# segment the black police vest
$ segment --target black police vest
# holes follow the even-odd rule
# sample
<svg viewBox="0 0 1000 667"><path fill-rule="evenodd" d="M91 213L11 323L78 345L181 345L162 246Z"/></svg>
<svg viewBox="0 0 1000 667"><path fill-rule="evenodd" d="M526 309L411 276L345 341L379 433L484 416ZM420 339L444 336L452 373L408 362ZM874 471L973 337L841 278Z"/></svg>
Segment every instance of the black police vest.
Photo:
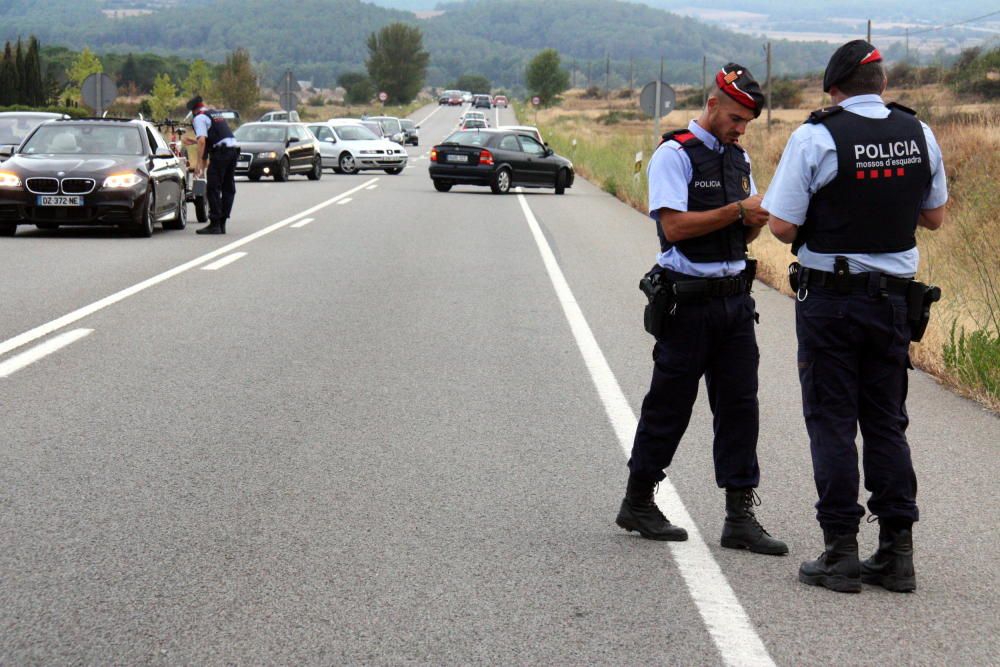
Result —
<svg viewBox="0 0 1000 667"><path fill-rule="evenodd" d="M905 251L916 247L915 233L925 194L932 178L925 134L913 111L896 104L889 104L890 114L886 119L867 118L850 112L843 113L840 106L813 112L807 122L823 124L830 132L835 142L838 162L838 175L811 198L805 221L793 245L794 253L806 242L810 250L822 253L885 253Z"/></svg>
<svg viewBox="0 0 1000 667"><path fill-rule="evenodd" d="M692 178L688 185L688 210L694 212L716 209L736 201L740 201L750 196L750 166L747 162L742 148L735 144L725 144L723 154L713 151L687 129L664 133L661 144L673 140L680 144L690 159L692 166ZM704 235L672 243L667 240L659 223L657 229L662 253L675 246L692 262L736 261L746 259L745 227L739 220L732 224Z"/></svg>
<svg viewBox="0 0 1000 667"><path fill-rule="evenodd" d="M206 142L206 155L221 141L227 138L232 138L234 136L226 120L221 113L214 111L203 112L211 121L207 135Z"/></svg>

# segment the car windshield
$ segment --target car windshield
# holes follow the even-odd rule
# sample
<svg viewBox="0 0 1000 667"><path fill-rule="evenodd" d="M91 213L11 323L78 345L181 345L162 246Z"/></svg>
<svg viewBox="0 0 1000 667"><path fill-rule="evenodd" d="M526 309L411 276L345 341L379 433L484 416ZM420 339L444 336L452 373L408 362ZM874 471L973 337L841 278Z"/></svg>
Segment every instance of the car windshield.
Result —
<svg viewBox="0 0 1000 667"><path fill-rule="evenodd" d="M405 129L414 129L415 125L414 121L406 119L400 120L401 126Z"/></svg>
<svg viewBox="0 0 1000 667"><path fill-rule="evenodd" d="M378 122L372 121L366 121L362 124L378 137L384 136L383 132L382 127Z"/></svg>
<svg viewBox="0 0 1000 667"><path fill-rule="evenodd" d="M130 125L118 126L74 125L53 124L39 127L22 148L22 152L28 154L84 154L141 155L143 150L139 128Z"/></svg>
<svg viewBox="0 0 1000 667"><path fill-rule="evenodd" d="M58 117L51 115L29 114L16 114L18 115L4 116L0 115L0 144L19 144L32 130L43 122Z"/></svg>
<svg viewBox="0 0 1000 667"><path fill-rule="evenodd" d="M399 120L392 118L383 118L378 121L387 135L392 135L401 131L401 128Z"/></svg>
<svg viewBox="0 0 1000 667"><path fill-rule="evenodd" d="M485 124L482 120L476 119L468 119L463 125L464 128L485 128Z"/></svg>
<svg viewBox="0 0 1000 667"><path fill-rule="evenodd" d="M481 146L485 145L491 135L472 130L474 131L459 131L449 136L444 143L455 143L463 145Z"/></svg>
<svg viewBox="0 0 1000 667"><path fill-rule="evenodd" d="M285 141L286 127L251 125L244 125L235 131L234 136L238 141L249 142L261 142L280 143Z"/></svg>
<svg viewBox="0 0 1000 667"><path fill-rule="evenodd" d="M361 125L345 125L334 128L337 135L341 140L351 141L366 140L376 140L379 138L366 127Z"/></svg>

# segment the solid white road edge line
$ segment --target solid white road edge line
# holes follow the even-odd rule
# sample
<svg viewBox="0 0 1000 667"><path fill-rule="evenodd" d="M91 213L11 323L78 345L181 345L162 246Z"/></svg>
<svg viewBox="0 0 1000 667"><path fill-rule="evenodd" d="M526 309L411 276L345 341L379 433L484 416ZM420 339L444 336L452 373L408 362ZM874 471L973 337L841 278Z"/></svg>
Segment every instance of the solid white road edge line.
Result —
<svg viewBox="0 0 1000 667"><path fill-rule="evenodd" d="M352 201L352 199L350 198L346 198L337 202L338 205L344 205Z"/></svg>
<svg viewBox="0 0 1000 667"><path fill-rule="evenodd" d="M290 226L292 228L300 228L305 226L314 221L314 218L305 218L295 223ZM366 189L370 189L374 186L370 186Z"/></svg>
<svg viewBox="0 0 1000 667"><path fill-rule="evenodd" d="M202 267L201 270L208 271L216 271L244 257L249 253L246 252L236 252L212 263Z"/></svg>
<svg viewBox="0 0 1000 667"><path fill-rule="evenodd" d="M0 343L0 356L29 343L149 288L254 241L334 203L378 181L376 177L308 209L304 210L229 244L115 293L49 322L43 324Z"/></svg>
<svg viewBox="0 0 1000 667"><path fill-rule="evenodd" d="M727 665L755 665L773 667L774 663L672 484L668 477L659 484L657 502L662 511L676 524L688 529L689 539L685 542L669 542L675 561L711 637ZM589 326L525 198L519 188L517 197L565 315L625 456L629 456L637 424L637 420Z"/></svg>
<svg viewBox="0 0 1000 667"><path fill-rule="evenodd" d="M378 185L376 183L365 188L367 190L372 190L377 189Z"/></svg>
<svg viewBox="0 0 1000 667"><path fill-rule="evenodd" d="M0 363L0 378L5 378L31 364L55 352L92 333L95 330L81 328L64 333L27 350Z"/></svg>

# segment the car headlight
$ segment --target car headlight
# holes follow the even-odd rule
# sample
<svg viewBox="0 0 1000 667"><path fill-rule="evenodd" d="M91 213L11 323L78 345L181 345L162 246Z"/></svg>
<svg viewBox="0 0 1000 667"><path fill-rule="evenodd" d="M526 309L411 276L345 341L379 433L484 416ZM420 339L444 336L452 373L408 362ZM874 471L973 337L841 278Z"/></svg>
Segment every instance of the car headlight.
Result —
<svg viewBox="0 0 1000 667"><path fill-rule="evenodd" d="M273 151L265 152L258 153L257 157L260 159L276 159L278 156L277 152Z"/></svg>
<svg viewBox="0 0 1000 667"><path fill-rule="evenodd" d="M372 150L362 150L361 149L360 154L365 155L372 155L376 154L376 151Z"/></svg>
<svg viewBox="0 0 1000 667"><path fill-rule="evenodd" d="M142 177L134 173L122 173L120 174L114 174L106 178L102 187L109 189L120 189L133 187L139 184L143 181Z"/></svg>
<svg viewBox="0 0 1000 667"><path fill-rule="evenodd" d="M5 188L20 188L22 184L20 179L16 174L9 172L0 172L0 187Z"/></svg>

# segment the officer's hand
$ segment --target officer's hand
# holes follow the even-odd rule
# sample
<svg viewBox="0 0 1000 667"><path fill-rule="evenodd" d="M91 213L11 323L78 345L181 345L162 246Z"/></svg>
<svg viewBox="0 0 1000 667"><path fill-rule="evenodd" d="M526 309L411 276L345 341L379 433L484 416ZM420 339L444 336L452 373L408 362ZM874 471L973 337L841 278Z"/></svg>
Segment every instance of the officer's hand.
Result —
<svg viewBox="0 0 1000 667"><path fill-rule="evenodd" d="M742 201L744 212L744 225L750 227L762 227L767 224L769 216L769 212L762 207L762 195L757 194Z"/></svg>
<svg viewBox="0 0 1000 667"><path fill-rule="evenodd" d="M186 136L182 137L182 144L189 146L197 143L196 139L195 139L191 137Z"/></svg>

